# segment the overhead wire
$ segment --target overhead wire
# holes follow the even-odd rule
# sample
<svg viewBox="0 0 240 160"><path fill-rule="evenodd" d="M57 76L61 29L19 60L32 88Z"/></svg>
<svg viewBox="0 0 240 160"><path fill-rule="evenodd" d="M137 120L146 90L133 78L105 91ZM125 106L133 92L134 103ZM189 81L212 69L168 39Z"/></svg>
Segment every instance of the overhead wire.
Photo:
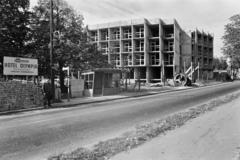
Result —
<svg viewBox="0 0 240 160"><path fill-rule="evenodd" d="M152 17L154 15L150 15L147 13L135 8L133 8L130 6L117 0L114 1L118 1L117 2L124 5L132 9L134 9L149 16Z"/></svg>
<svg viewBox="0 0 240 160"><path fill-rule="evenodd" d="M91 2L84 0L83 1L91 4L97 6L101 8L112 12L120 15L125 17L130 18L126 16L117 12L115 12L109 9L103 7L99 5L97 5Z"/></svg>
<svg viewBox="0 0 240 160"><path fill-rule="evenodd" d="M106 2L102 1L102 3L104 3L108 5L116 8L125 12L127 12L131 14L142 18L142 16L137 15L132 12L125 9L123 9L119 7L116 5Z"/></svg>

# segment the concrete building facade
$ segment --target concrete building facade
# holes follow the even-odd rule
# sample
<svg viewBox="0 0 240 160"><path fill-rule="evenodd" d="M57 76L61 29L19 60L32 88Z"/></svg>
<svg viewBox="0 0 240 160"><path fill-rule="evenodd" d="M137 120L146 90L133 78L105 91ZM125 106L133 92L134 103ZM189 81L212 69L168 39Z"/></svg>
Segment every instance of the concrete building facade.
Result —
<svg viewBox="0 0 240 160"><path fill-rule="evenodd" d="M92 41L94 41L99 48L108 59L109 63L113 63L118 68L126 68L130 70L129 79L134 80L139 79L143 82L159 82L166 78L172 79L175 74L182 72L193 63L196 63L197 59L200 63L200 67L203 74L204 71L211 72L212 70L213 54L213 35L199 30L187 31L182 30L178 23L175 19L166 20L158 19L138 19L134 20L122 21L100 24L89 26L89 34Z"/></svg>

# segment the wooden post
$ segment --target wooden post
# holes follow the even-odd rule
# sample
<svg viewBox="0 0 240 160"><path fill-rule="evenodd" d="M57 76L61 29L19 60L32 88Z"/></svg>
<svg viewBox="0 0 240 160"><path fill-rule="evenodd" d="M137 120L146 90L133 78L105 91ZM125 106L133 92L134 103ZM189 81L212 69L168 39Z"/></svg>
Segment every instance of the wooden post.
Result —
<svg viewBox="0 0 240 160"><path fill-rule="evenodd" d="M80 71L78 71L78 79L80 79Z"/></svg>

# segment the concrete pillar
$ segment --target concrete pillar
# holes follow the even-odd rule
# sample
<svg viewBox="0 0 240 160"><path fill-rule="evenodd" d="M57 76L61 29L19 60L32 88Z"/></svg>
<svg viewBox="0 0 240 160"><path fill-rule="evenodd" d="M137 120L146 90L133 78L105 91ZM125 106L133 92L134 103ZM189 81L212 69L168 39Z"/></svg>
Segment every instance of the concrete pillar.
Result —
<svg viewBox="0 0 240 160"><path fill-rule="evenodd" d="M161 69L161 78L162 82L164 82L165 72L164 68L165 70L164 64L164 60L162 60L161 64L162 62Z"/></svg>
<svg viewBox="0 0 240 160"><path fill-rule="evenodd" d="M173 64L173 78L176 72L176 67L175 69L176 66L175 61L175 57L174 55ZM174 52L174 54L175 54L175 53Z"/></svg>
<svg viewBox="0 0 240 160"><path fill-rule="evenodd" d="M146 23L145 21L144 26L144 64L147 66L149 63L149 59L148 61L149 57L148 53L149 47L149 42L148 38L149 34L149 29L147 24Z"/></svg>
<svg viewBox="0 0 240 160"><path fill-rule="evenodd" d="M146 67L146 82L149 83L150 81L150 79L151 75L150 77L151 72L150 71L150 67Z"/></svg>
<svg viewBox="0 0 240 160"><path fill-rule="evenodd" d="M139 67L135 67L134 70L134 79L138 79L139 77L140 68Z"/></svg>

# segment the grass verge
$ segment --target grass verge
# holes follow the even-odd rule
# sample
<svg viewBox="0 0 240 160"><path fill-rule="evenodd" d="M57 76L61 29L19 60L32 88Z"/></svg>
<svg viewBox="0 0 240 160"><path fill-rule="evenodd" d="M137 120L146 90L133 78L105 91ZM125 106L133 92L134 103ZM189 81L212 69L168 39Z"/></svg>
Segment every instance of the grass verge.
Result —
<svg viewBox="0 0 240 160"><path fill-rule="evenodd" d="M120 152L127 151L141 145L146 142L160 135L165 133L167 131L172 130L179 127L183 125L188 121L199 116L204 113L210 111L219 106L227 103L239 97L240 97L240 92L236 92L214 100L206 104L204 104L176 114L162 118L153 122L144 124L137 125L134 131L128 132L123 134L122 136L104 141L101 141L92 147L92 149L80 148L70 153L60 154L56 156L52 156L47 159L49 160L106 160Z"/></svg>

